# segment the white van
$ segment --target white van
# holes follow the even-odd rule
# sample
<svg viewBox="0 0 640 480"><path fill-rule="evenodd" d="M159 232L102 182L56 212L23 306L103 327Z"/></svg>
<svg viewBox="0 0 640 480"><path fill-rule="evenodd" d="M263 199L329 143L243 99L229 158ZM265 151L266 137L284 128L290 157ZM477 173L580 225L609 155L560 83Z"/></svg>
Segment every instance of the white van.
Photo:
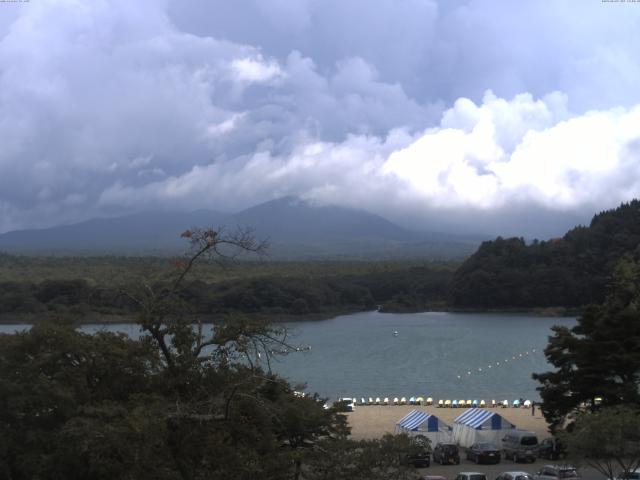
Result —
<svg viewBox="0 0 640 480"><path fill-rule="evenodd" d="M356 402L356 398L354 398L344 397L339 399L339 402L343 402L344 403L347 410L348 411L354 411L355 409Z"/></svg>

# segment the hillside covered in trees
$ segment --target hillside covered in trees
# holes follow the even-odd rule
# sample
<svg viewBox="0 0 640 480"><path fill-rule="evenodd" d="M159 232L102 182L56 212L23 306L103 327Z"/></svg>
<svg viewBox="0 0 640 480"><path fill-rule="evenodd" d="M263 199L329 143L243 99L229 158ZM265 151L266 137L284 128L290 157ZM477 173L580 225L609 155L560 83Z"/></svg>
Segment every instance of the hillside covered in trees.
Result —
<svg viewBox="0 0 640 480"><path fill-rule="evenodd" d="M478 251L461 264L454 262L399 261L359 262L355 261L285 262L264 261L236 263L233 267L220 269L215 265L198 265L198 279L185 282L181 293L196 314L211 318L230 313L241 313L277 319L317 318L377 308L392 312L457 309L532 309L559 307L575 310L592 303L601 302L614 265L626 253L633 251L640 242L640 201L635 201L596 215L589 226L575 227L562 238L526 243L521 237L483 242ZM167 281L166 269L180 263L180 258L158 257L30 257L0 254L0 321L34 321L71 315L82 323L132 315L135 307L123 292L143 278L158 286Z"/></svg>
<svg viewBox="0 0 640 480"><path fill-rule="evenodd" d="M195 313L209 319L232 313L256 315L275 319L322 318L338 314L380 308L392 311L420 310L444 307L448 285L457 263L391 262L242 262L220 272L213 266L198 266L198 278L184 282L181 294ZM10 322L17 321L32 322L71 316L79 322L103 321L111 318L117 320L131 316L136 307L124 292L141 283L141 276L150 279L150 285L159 286L169 281L165 271L180 260L166 258L104 257L50 258L46 259L0 255L0 321Z"/></svg>
<svg viewBox="0 0 640 480"><path fill-rule="evenodd" d="M632 252L640 242L640 201L634 200L615 209L595 215L588 227L580 226L569 231L564 237L547 241L535 241L527 245L522 238L498 239L481 244L478 250L457 269L449 287L449 303L452 307L487 308L579 307L603 301L607 282L616 263L625 253Z"/></svg>

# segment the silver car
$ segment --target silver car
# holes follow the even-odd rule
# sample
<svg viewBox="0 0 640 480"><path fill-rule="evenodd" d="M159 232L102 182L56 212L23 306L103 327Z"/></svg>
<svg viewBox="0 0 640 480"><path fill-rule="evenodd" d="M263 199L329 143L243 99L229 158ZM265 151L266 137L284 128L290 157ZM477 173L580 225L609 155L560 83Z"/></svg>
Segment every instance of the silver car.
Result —
<svg viewBox="0 0 640 480"><path fill-rule="evenodd" d="M578 480L580 476L575 468L570 466L544 465L534 476L534 480Z"/></svg>
<svg viewBox="0 0 640 480"><path fill-rule="evenodd" d="M495 480L533 480L533 476L530 473L522 471L506 471L508 472L503 472L498 475Z"/></svg>
<svg viewBox="0 0 640 480"><path fill-rule="evenodd" d="M455 478L455 480L487 480L486 476L484 473L478 472L459 472Z"/></svg>

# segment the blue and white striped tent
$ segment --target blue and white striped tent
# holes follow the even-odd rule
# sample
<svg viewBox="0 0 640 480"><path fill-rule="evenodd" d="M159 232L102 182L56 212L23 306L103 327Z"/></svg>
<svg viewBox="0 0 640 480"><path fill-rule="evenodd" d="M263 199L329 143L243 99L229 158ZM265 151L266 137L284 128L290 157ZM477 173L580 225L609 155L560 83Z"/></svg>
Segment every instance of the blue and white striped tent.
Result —
<svg viewBox="0 0 640 480"><path fill-rule="evenodd" d="M439 442L451 442L451 436L452 428L437 417L428 413L416 410L412 410L411 412L396 423L395 433L406 433L413 436L421 435L430 439L433 445Z"/></svg>
<svg viewBox="0 0 640 480"><path fill-rule="evenodd" d="M499 447L501 446L501 440L507 432L516 428L513 424L494 411L482 409L469 409L454 420L453 435L453 440L461 446L468 447L477 442L489 442L493 443Z"/></svg>

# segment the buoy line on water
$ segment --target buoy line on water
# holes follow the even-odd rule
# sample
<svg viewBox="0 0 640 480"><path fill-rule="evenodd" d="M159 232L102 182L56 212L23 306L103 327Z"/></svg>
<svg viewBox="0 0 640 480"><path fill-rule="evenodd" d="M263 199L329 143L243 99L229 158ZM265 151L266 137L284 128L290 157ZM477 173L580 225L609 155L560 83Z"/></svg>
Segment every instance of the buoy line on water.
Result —
<svg viewBox="0 0 640 480"><path fill-rule="evenodd" d="M489 401L475 399L461 400L440 399L436 400L432 397L414 396L409 397L339 397L337 401L346 403L348 409L352 411L357 406L402 406L406 405L421 406L431 406L439 408L466 409L516 408L530 408L534 405L534 401L527 399L525 400L521 397L510 402L508 399L500 400L493 399ZM294 392L294 395L301 396L305 396L304 392Z"/></svg>
<svg viewBox="0 0 640 480"><path fill-rule="evenodd" d="M520 359L528 357L537 353L540 350L536 348L532 348L532 349L517 353L507 357L502 361L497 361L489 363L486 368L480 367L476 367L468 369L464 374L457 375L457 379L461 380L464 378L468 378L473 375L477 375L488 371L494 369L507 366Z"/></svg>

